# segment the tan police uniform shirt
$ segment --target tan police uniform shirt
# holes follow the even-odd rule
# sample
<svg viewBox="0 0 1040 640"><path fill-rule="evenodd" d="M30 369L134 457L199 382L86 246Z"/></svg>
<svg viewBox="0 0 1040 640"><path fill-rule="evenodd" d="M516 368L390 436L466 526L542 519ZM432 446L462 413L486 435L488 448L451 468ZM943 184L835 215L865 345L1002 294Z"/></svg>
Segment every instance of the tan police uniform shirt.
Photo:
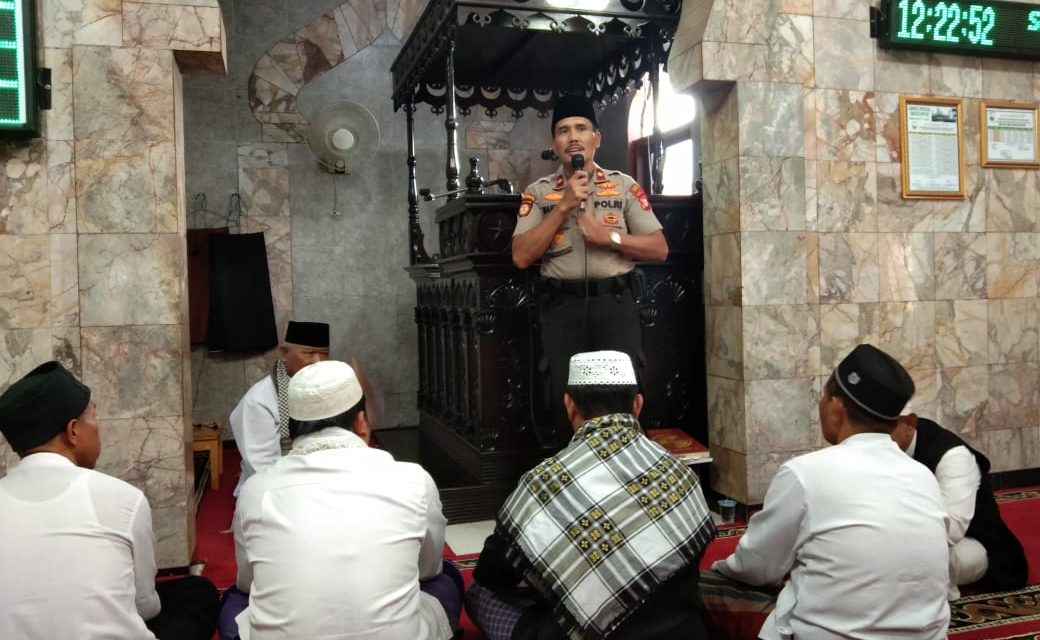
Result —
<svg viewBox="0 0 1040 640"><path fill-rule="evenodd" d="M599 221L624 233L635 235L646 235L662 229L642 188L629 176L618 171L607 171L596 165L590 175L594 184L586 201L586 215L592 215ZM576 209L558 229L549 247L541 258L541 276L569 280L582 280L585 276L585 254L588 253L588 279L601 279L626 274L634 268L633 261L610 247L587 247L576 218L578 214ZM522 234L537 226L542 220L563 198L566 181L562 166L555 173L544 177L528 186L522 196L514 237Z"/></svg>

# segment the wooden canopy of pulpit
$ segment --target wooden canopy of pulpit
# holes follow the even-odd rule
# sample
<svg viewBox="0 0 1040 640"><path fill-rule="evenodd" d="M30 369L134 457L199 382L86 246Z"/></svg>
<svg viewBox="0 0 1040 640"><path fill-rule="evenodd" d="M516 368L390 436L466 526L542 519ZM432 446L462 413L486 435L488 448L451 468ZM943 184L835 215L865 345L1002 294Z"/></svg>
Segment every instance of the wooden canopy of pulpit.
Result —
<svg viewBox="0 0 1040 640"><path fill-rule="evenodd" d="M548 422L548 403L542 374L537 303L531 286L537 269L519 270L512 265L510 246L520 196L489 192L474 163L461 189L456 135L459 115L480 107L491 118L506 110L515 118L528 111L547 116L559 94L581 92L600 104L616 100L648 75L656 101L660 70L678 22L681 1L658 0L431 0L392 66L395 108L405 112L408 135L410 271L417 288L416 322L419 350L420 459L438 481L446 515L455 522L492 516L521 473L552 451L542 447L535 433ZM647 285L641 308L646 359L644 427L677 426L706 443L701 210L699 196L649 196L671 249L668 262L642 265ZM413 113L422 102L445 115L447 203L437 210L440 243L433 258L427 251L419 219ZM660 130L655 130L650 142L652 194L660 194L663 154Z"/></svg>

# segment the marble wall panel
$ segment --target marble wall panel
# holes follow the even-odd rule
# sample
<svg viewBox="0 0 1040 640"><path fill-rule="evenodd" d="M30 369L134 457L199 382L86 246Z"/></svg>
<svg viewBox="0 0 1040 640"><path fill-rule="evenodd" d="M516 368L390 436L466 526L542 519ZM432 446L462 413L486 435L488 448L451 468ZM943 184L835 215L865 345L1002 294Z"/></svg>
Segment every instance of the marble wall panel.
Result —
<svg viewBox="0 0 1040 640"><path fill-rule="evenodd" d="M397 3L388 3L388 18L393 17L389 22L392 32L401 42L405 41L419 19L426 5L426 0L399 0L399 8L395 11L391 11L392 7L389 5Z"/></svg>
<svg viewBox="0 0 1040 640"><path fill-rule="evenodd" d="M986 224L987 231L1008 232L1028 232L1036 230L1036 209L1037 205L1036 172L1032 170L1019 170L1001 169L999 170L984 170L987 213Z"/></svg>
<svg viewBox="0 0 1040 640"><path fill-rule="evenodd" d="M737 89L739 112L739 155L753 156L797 157L804 154L804 143L803 114L804 102L801 85L761 82L738 83Z"/></svg>
<svg viewBox="0 0 1040 640"><path fill-rule="evenodd" d="M987 243L987 276L986 283L987 297L992 299L1022 297L1036 297L1038 292L1037 285L1037 264L1038 250L1036 233L988 233L986 237Z"/></svg>
<svg viewBox="0 0 1040 640"><path fill-rule="evenodd" d="M79 139L75 144L76 165L77 218L79 231L89 233L124 233L177 232L180 212L177 207L176 151L173 139L152 141L137 139L116 140L98 139Z"/></svg>
<svg viewBox="0 0 1040 640"><path fill-rule="evenodd" d="M172 52L139 48L73 47L73 96L75 136L77 140L154 141L173 141L175 127L172 77L174 61Z"/></svg>
<svg viewBox="0 0 1040 640"><path fill-rule="evenodd" d="M748 158L739 159L735 157L727 160L702 166L703 184L704 236L740 231L740 167Z"/></svg>
<svg viewBox="0 0 1040 640"><path fill-rule="evenodd" d="M865 21L822 17L815 17L814 22L815 79L817 87L823 88L844 89L867 91L873 89L874 77L874 42L869 36L869 23ZM840 51L840 55L834 54Z"/></svg>
<svg viewBox="0 0 1040 640"><path fill-rule="evenodd" d="M745 382L747 414L747 453L754 454L790 451L801 451L816 448L820 440L820 429L818 425L818 385L816 377L804 377L773 380L754 380Z"/></svg>
<svg viewBox="0 0 1040 640"><path fill-rule="evenodd" d="M55 224L64 226L66 231L75 231L74 225L70 230L64 219L51 220L47 204L47 171L46 144L44 140L38 139L25 144L19 143L0 143L0 160L3 164L3 170L0 174L0 234L28 234L49 232Z"/></svg>
<svg viewBox="0 0 1040 640"><path fill-rule="evenodd" d="M504 177L509 179L513 182L516 189L521 189L538 179L540 172L536 173L535 164L535 157L539 153L532 150L519 150L491 149L487 152L487 178L495 179Z"/></svg>
<svg viewBox="0 0 1040 640"><path fill-rule="evenodd" d="M747 306L743 308L744 362L744 381L767 379L805 377L818 375L820 370L820 352L819 307L811 305L777 305L773 306Z"/></svg>
<svg viewBox="0 0 1040 640"><path fill-rule="evenodd" d="M814 0L813 5L813 14L818 17L840 18L852 20L863 20L867 19L868 14L863 8L862 3L858 0Z"/></svg>
<svg viewBox="0 0 1040 640"><path fill-rule="evenodd" d="M983 96L982 71L982 57L976 57L942 54L928 54L930 91L926 92L933 95L950 96L977 97Z"/></svg>
<svg viewBox="0 0 1040 640"><path fill-rule="evenodd" d="M782 452L751 454L747 456L748 490L747 498L744 502L748 504L758 504L762 503L771 482L780 466L789 460L809 451L797 451L793 452Z"/></svg>
<svg viewBox="0 0 1040 640"><path fill-rule="evenodd" d="M745 385L742 381L719 377L709 374L707 378L707 398L709 421L709 441L714 454L715 448L724 448L745 454L747 446L747 431L745 427Z"/></svg>
<svg viewBox="0 0 1040 640"><path fill-rule="evenodd" d="M705 310L705 354L708 374L715 376L737 380L743 378L742 312L742 307L709 305Z"/></svg>
<svg viewBox="0 0 1040 640"><path fill-rule="evenodd" d="M813 22L811 16L782 13L777 16L775 27L767 45L767 76L771 81L799 83L808 86L814 85L813 50Z"/></svg>
<svg viewBox="0 0 1040 640"><path fill-rule="evenodd" d="M157 565L161 567L186 567L190 561L189 546L189 539L194 537L194 521L192 505L186 503L180 506L152 510L153 530L156 540L156 557Z"/></svg>
<svg viewBox="0 0 1040 640"><path fill-rule="evenodd" d="M73 140L73 74L72 53L71 49L63 48L45 48L43 52L43 65L51 70L51 109L42 112L44 138L54 141L61 140Z"/></svg>
<svg viewBox="0 0 1040 640"><path fill-rule="evenodd" d="M986 288L986 236L980 233L935 233L934 241L935 298L939 300L963 300L985 298Z"/></svg>
<svg viewBox="0 0 1040 640"><path fill-rule="evenodd" d="M821 160L872 161L876 160L876 149L877 127L875 119L876 106L874 92L822 89L815 91L816 98L817 146L816 157Z"/></svg>
<svg viewBox="0 0 1040 640"><path fill-rule="evenodd" d="M701 105L704 110L704 116L701 120L702 162L706 165L718 163L738 156L739 148L739 105L738 92L734 85L724 85L723 89L718 90L707 96L699 96Z"/></svg>
<svg viewBox="0 0 1040 640"><path fill-rule="evenodd" d="M910 368L908 372L915 383L915 392L911 400L912 408L918 415L931 416L937 415L939 403L940 383L940 372L936 369L916 369Z"/></svg>
<svg viewBox="0 0 1040 640"><path fill-rule="evenodd" d="M981 61L982 65L982 97L998 97L1003 100L1014 100L1031 102L1033 98L1033 62L1026 60L1014 60L982 57Z"/></svg>
<svg viewBox="0 0 1040 640"><path fill-rule="evenodd" d="M299 56L303 66L303 78L305 83L342 62L345 58L340 41L339 32L334 13L328 13L317 18L306 25L295 34Z"/></svg>
<svg viewBox="0 0 1040 640"><path fill-rule="evenodd" d="M981 170L977 167L968 166L965 173L966 181L966 198L962 200L954 200L932 201L929 207L931 224L934 231L939 232L977 232L985 230L986 222L986 192Z"/></svg>
<svg viewBox="0 0 1040 640"><path fill-rule="evenodd" d="M72 256L55 253L61 246L54 246L49 235L32 235L28 236L0 236L0 298L6 302L0 312L0 325L7 329L31 329L52 324L54 315L61 317L65 315L66 295L65 291L54 291L55 278L51 273L62 268L61 264ZM51 307L57 307L57 314Z"/></svg>
<svg viewBox="0 0 1040 640"><path fill-rule="evenodd" d="M875 220L876 230L884 232L923 232L932 230L932 201L914 200L903 199L901 193L901 165L897 163L880 163L876 164L877 214Z"/></svg>
<svg viewBox="0 0 1040 640"><path fill-rule="evenodd" d="M159 4L124 1L122 9L122 21L124 46L191 51L220 51L222 44L222 19L220 7L194 6L179 4Z"/></svg>
<svg viewBox="0 0 1040 640"><path fill-rule="evenodd" d="M714 22L705 33L707 39L730 42L765 44L771 36L780 6L780 0L759 0L755 2L747 2L743 0L717 0L712 7L712 18Z"/></svg>
<svg viewBox="0 0 1040 640"><path fill-rule="evenodd" d="M874 63L875 67L875 89L879 92L890 92L894 94L925 95L930 92L930 74L926 68L922 73L922 60L928 60L925 55L915 51L906 51L878 48L875 53Z"/></svg>
<svg viewBox="0 0 1040 640"><path fill-rule="evenodd" d="M81 331L83 382L89 386L98 405L97 414L99 419L170 417L182 416L182 330L180 325L125 326L109 327L84 326Z"/></svg>
<svg viewBox="0 0 1040 640"><path fill-rule="evenodd" d="M48 0L40 4L40 26L42 30L42 45L46 47L61 47L66 48L76 44L84 45L119 46L123 44L121 8L122 0Z"/></svg>
<svg viewBox="0 0 1040 640"><path fill-rule="evenodd" d="M300 51L294 37L287 37L270 47L260 59L254 69L254 74L281 89L286 93L295 95L305 83L304 72L304 63L300 56Z"/></svg>
<svg viewBox="0 0 1040 640"><path fill-rule="evenodd" d="M344 59L348 59L359 51L359 47L355 39L343 10L344 5L340 5L334 8L331 14L334 16L339 37L340 46Z"/></svg>
<svg viewBox="0 0 1040 640"><path fill-rule="evenodd" d="M299 114L296 95L285 91L265 80L256 76L251 76L249 83L248 91L250 99L250 107L253 118L261 122L273 123L278 122L295 122L303 120Z"/></svg>
<svg viewBox="0 0 1040 640"><path fill-rule="evenodd" d="M108 419L100 422L100 434L102 447L97 470L119 478L134 485L144 492L152 510L185 505L184 483L187 472L182 455L185 447L185 426L182 416L166 417L123 419Z"/></svg>
<svg viewBox="0 0 1040 640"><path fill-rule="evenodd" d="M887 302L880 304L880 340L877 346L891 355L908 369L936 369L937 363L935 338L936 330L935 302Z"/></svg>
<svg viewBox="0 0 1040 640"><path fill-rule="evenodd" d="M813 15L813 0L781 0L780 11L783 13L806 15Z"/></svg>
<svg viewBox="0 0 1040 640"><path fill-rule="evenodd" d="M1040 402L1038 402L1038 387L1040 387L1040 366L1036 362L1026 363L989 365L989 400L980 425L980 429L995 430L1035 426L1040 420Z"/></svg>
<svg viewBox="0 0 1040 640"><path fill-rule="evenodd" d="M703 59L703 75L706 80L723 81L763 81L769 79L768 58L769 50L766 45L729 42L706 42L701 43Z"/></svg>
<svg viewBox="0 0 1040 640"><path fill-rule="evenodd" d="M935 281L933 235L924 233L895 234L882 232L879 236L880 300L888 301L935 300Z"/></svg>
<svg viewBox="0 0 1040 640"><path fill-rule="evenodd" d="M805 137L804 153L807 160L817 160L818 140L817 136L818 130L817 122L818 118L817 95L817 89L810 87L806 87L803 91L803 113Z"/></svg>
<svg viewBox="0 0 1040 640"><path fill-rule="evenodd" d="M76 215L77 199L74 181L73 142L61 140L48 140L46 144L47 181L46 188L47 216L48 223L47 231L53 233L73 233L76 229Z"/></svg>
<svg viewBox="0 0 1040 640"><path fill-rule="evenodd" d="M979 99L965 98L961 112L963 141L965 141L964 148L965 164L974 170L980 162L980 136Z"/></svg>
<svg viewBox="0 0 1040 640"><path fill-rule="evenodd" d="M82 234L78 236L80 304L81 321L85 325L176 325L180 322L183 297L183 246L176 234Z"/></svg>
<svg viewBox="0 0 1040 640"><path fill-rule="evenodd" d="M820 371L822 375L829 376L843 358L858 344L867 343L878 345L880 341L880 306L876 303L864 303L860 304L820 304L820 348L821 356Z"/></svg>
<svg viewBox="0 0 1040 640"><path fill-rule="evenodd" d="M293 280L292 273L293 269L291 227L291 217L264 217L251 215L242 219L241 233L264 233L273 301L275 309L292 310L292 300Z"/></svg>
<svg viewBox="0 0 1040 640"><path fill-rule="evenodd" d="M0 387L5 389L40 364L52 360L59 360L72 372L79 375L81 368L80 333L78 327L48 327L35 329L7 329L0 332Z"/></svg>
<svg viewBox="0 0 1040 640"><path fill-rule="evenodd" d="M877 302L879 297L878 234L862 233L847 234L831 233L820 233L819 238L820 247L819 264L821 285L820 296L821 303L855 302Z"/></svg>
<svg viewBox="0 0 1040 640"><path fill-rule="evenodd" d="M306 143L310 128L308 124L285 123L261 123L261 141L267 143Z"/></svg>
<svg viewBox="0 0 1040 640"><path fill-rule="evenodd" d="M388 20L386 3L381 0L349 0L338 8L342 12L343 20L348 27L359 50L371 44L386 28L388 24Z"/></svg>
<svg viewBox="0 0 1040 640"><path fill-rule="evenodd" d="M878 163L899 162L901 149L900 123L898 109L899 93L875 93L875 124L877 136L876 141L876 159Z"/></svg>
<svg viewBox="0 0 1040 640"><path fill-rule="evenodd" d="M739 160L739 185L740 229L746 231L793 231L805 229L805 162L804 158L744 157Z"/></svg>
<svg viewBox="0 0 1040 640"><path fill-rule="evenodd" d="M1032 298L988 300L989 364L1036 362L1040 357L1037 327L1037 298Z"/></svg>
<svg viewBox="0 0 1040 640"><path fill-rule="evenodd" d="M241 195L243 208L248 215L262 217L290 215L288 155L284 144L264 144L262 145L243 145L239 147L238 157L239 173L239 191Z"/></svg>
<svg viewBox="0 0 1040 640"><path fill-rule="evenodd" d="M952 300L936 302L935 306L936 324L936 349L939 366L947 368L985 365L989 363L989 353L988 300Z"/></svg>
<svg viewBox="0 0 1040 640"><path fill-rule="evenodd" d="M708 305L740 305L742 301L741 257L740 233L726 233L705 238L705 258L704 277L705 299Z"/></svg>
<svg viewBox="0 0 1040 640"><path fill-rule="evenodd" d="M747 503L748 498L747 455L721 446L712 446L711 450L713 459L710 471L711 485L712 489L722 494Z"/></svg>
<svg viewBox="0 0 1040 640"><path fill-rule="evenodd" d="M878 180L876 162L821 161L816 162L817 227L820 232L868 232L877 230Z"/></svg>
<svg viewBox="0 0 1040 640"><path fill-rule="evenodd" d="M77 236L73 234L51 234L49 238L50 244L50 301L47 307L50 324L55 327L76 327L80 322L79 295L79 278L77 258Z"/></svg>
<svg viewBox="0 0 1040 640"><path fill-rule="evenodd" d="M982 432L977 438L969 441L972 446L985 455L991 461L991 472L996 473L1005 471L1029 468L1023 443L1025 428L1012 428L1002 430Z"/></svg>
<svg viewBox="0 0 1040 640"><path fill-rule="evenodd" d="M741 275L743 287L743 304L748 305L794 304L818 302L818 299L811 299L810 248L816 248L815 237L811 242L807 232L744 232L740 234L741 250Z"/></svg>
<svg viewBox="0 0 1040 640"><path fill-rule="evenodd" d="M947 428L962 435L974 434L980 431L989 402L989 366L972 366L970 367L944 368L940 370L941 381L938 411L934 419Z"/></svg>

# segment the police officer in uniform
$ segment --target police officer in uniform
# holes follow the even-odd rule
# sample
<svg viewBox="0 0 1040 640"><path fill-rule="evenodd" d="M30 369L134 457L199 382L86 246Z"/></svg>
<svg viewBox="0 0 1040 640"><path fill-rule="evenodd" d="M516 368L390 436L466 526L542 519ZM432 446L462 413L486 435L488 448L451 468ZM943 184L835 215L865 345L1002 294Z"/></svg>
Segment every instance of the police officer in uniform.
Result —
<svg viewBox="0 0 1040 640"><path fill-rule="evenodd" d="M642 334L633 285L633 272L636 261L664 261L669 250L660 225L641 186L622 172L605 170L593 161L602 139L592 103L581 95L561 95L555 106L551 125L552 147L561 162L559 170L527 186L522 198L512 244L513 263L523 270L541 258L540 275L537 282L544 358L548 362L554 433L538 434L546 445L560 445L571 435L562 404L570 357L576 353L606 349L624 351L637 363L641 363Z"/></svg>

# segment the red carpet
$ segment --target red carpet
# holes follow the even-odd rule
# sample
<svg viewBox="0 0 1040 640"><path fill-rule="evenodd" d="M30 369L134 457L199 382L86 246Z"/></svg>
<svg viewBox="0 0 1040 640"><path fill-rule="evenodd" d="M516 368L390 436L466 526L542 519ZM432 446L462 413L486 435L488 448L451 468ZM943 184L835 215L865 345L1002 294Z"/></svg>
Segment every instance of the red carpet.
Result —
<svg viewBox="0 0 1040 640"><path fill-rule="evenodd" d="M963 598L954 605L950 634L951 640L1040 640L1040 487L998 492L998 499L1003 517L1025 547L1030 567L1029 582L1033 586L1022 591L1002 594L981 594ZM195 560L206 562L203 573L222 590L233 584L236 576L233 538L229 531L234 508L233 491L239 471L239 455L232 449L224 451L224 470L219 491L207 490L198 509ZM708 568L714 561L728 556L736 547L745 527L738 524L720 530L719 535L709 546L702 560L702 568ZM472 570L476 562L477 555L456 556L446 548L445 557L456 562L468 587L472 579ZM462 622L465 640L479 640L483 638L464 612Z"/></svg>

